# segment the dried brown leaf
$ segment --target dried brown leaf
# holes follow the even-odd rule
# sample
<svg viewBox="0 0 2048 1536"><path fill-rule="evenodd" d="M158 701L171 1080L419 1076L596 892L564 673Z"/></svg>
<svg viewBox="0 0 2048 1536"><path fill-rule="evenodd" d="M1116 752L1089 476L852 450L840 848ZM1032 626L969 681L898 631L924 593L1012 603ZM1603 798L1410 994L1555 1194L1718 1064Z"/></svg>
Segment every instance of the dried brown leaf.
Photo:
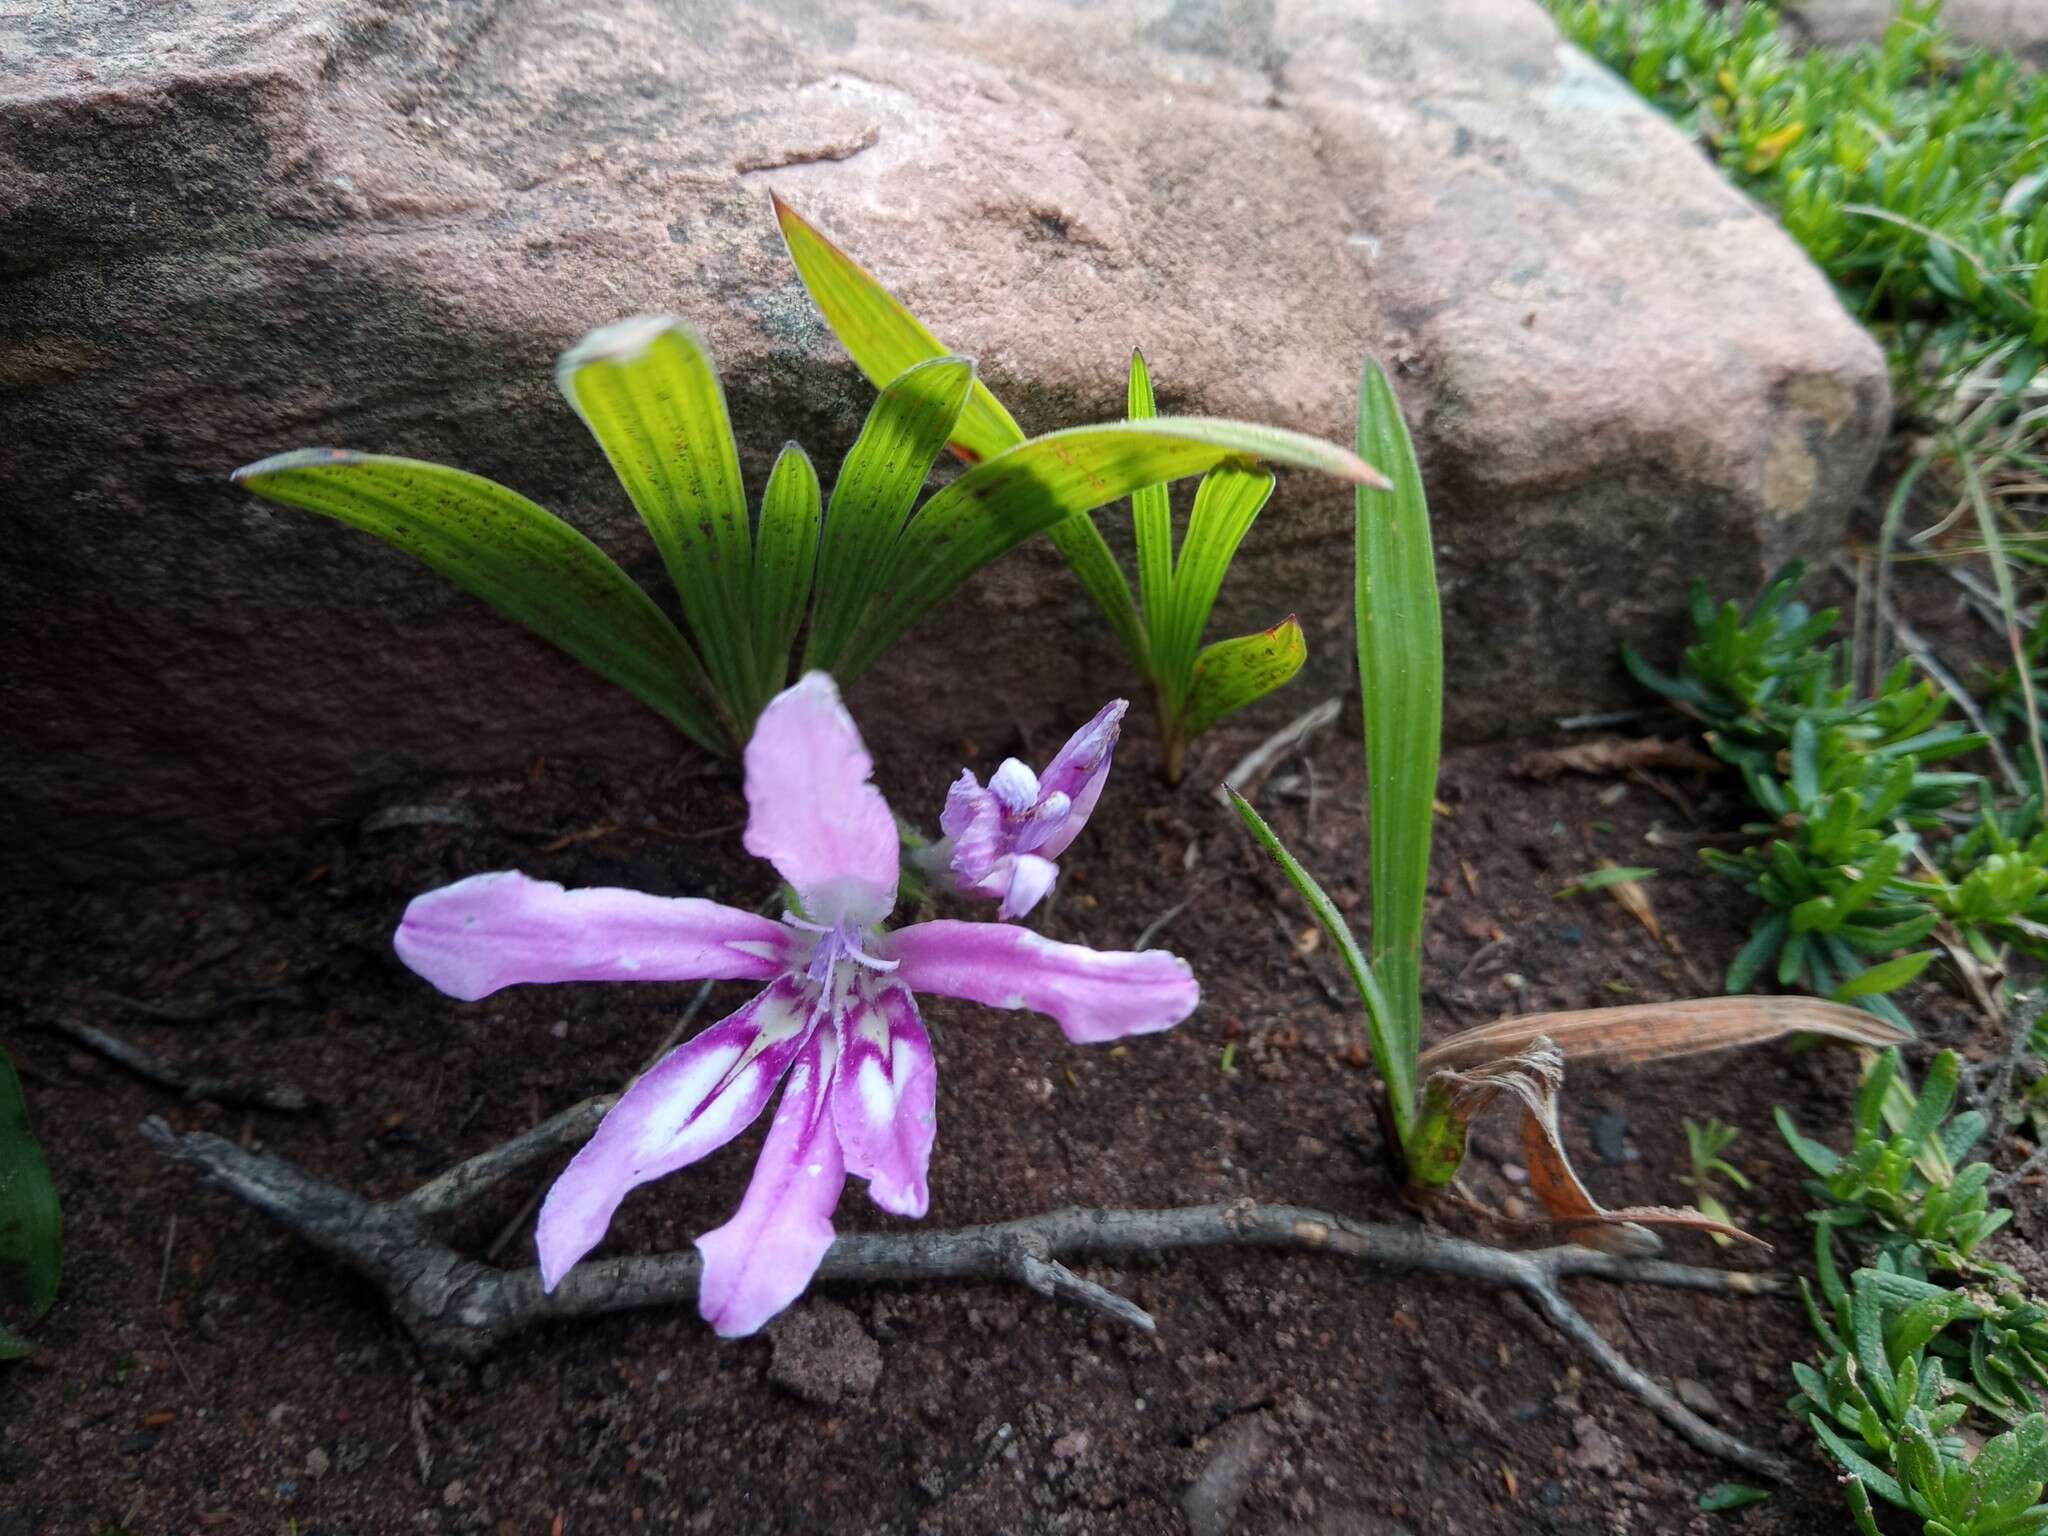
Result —
<svg viewBox="0 0 2048 1536"><path fill-rule="evenodd" d="M1557 1106L1564 1079L1564 1058L1552 1040L1539 1036L1515 1055L1489 1062L1466 1073L1446 1071L1439 1076L1450 1088L1453 1111L1466 1126L1503 1093L1515 1098L1522 1107L1521 1138L1531 1193L1541 1202L1551 1222L1565 1228L1574 1243L1628 1256L1648 1256L1662 1247L1650 1226L1674 1226L1720 1234L1768 1246L1741 1229L1689 1208L1641 1206L1610 1210L1600 1205L1576 1174L1564 1149L1557 1119Z"/></svg>
<svg viewBox="0 0 2048 1536"><path fill-rule="evenodd" d="M1513 773L1543 782L1569 772L1591 775L1611 775L1657 767L1704 773L1716 769L1720 764L1685 741L1666 741L1655 736L1637 739L1604 737L1563 748L1531 751L1513 763Z"/></svg>
<svg viewBox="0 0 2048 1536"><path fill-rule="evenodd" d="M1811 1033L1879 1049L1909 1040L1909 1034L1856 1008L1811 998L1790 996L1732 996L1517 1016L1467 1030L1428 1049L1419 1060L1419 1076L1443 1069L1468 1070L1518 1054L1539 1038L1549 1038L1565 1060L1635 1064L1763 1043L1795 1033Z"/></svg>

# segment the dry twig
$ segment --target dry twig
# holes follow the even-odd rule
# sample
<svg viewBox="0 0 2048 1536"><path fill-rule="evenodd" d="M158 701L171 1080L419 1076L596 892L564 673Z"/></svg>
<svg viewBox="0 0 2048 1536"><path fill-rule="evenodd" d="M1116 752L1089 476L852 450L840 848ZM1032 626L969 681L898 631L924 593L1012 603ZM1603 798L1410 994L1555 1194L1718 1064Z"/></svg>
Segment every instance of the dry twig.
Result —
<svg viewBox="0 0 2048 1536"><path fill-rule="evenodd" d="M99 1030L58 1017L39 1020L46 1027L147 1080L174 1091L190 1102L209 1102L231 1107L264 1109L279 1112L302 1112L312 1107L313 1100L297 1088L190 1074L140 1047Z"/></svg>
<svg viewBox="0 0 2048 1536"><path fill-rule="evenodd" d="M1148 1331L1156 1325L1137 1304L1072 1272L1063 1259L1104 1254L1220 1248L1266 1248L1332 1254L1386 1267L1466 1278L1521 1291L1562 1331L1691 1445L1762 1476L1783 1477L1783 1463L1701 1420L1613 1351L1564 1296L1559 1282L1581 1276L1748 1296L1780 1294L1775 1277L1624 1258L1576 1246L1512 1252L1416 1229L1360 1222L1321 1211L1243 1201L1228 1205L1130 1211L1072 1209L972 1228L840 1236L817 1271L826 1280L1008 1279L1045 1295L1064 1297ZM551 1295L542 1290L537 1268L500 1269L463 1256L433 1234L430 1218L448 1213L595 1125L603 1100L591 1100L440 1176L406 1198L375 1203L326 1183L289 1162L203 1132L176 1133L158 1117L143 1123L150 1142L373 1282L423 1350L460 1360L479 1361L510 1336L544 1321L687 1302L696 1292L701 1262L696 1251L590 1261L576 1266Z"/></svg>

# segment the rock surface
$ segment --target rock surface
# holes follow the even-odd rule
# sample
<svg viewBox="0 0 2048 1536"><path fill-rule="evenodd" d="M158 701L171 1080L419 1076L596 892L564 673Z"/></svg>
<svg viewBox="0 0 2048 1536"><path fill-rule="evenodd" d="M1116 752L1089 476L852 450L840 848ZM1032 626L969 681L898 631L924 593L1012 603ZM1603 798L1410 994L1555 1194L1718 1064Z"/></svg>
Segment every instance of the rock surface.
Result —
<svg viewBox="0 0 2048 1536"><path fill-rule="evenodd" d="M773 449L796 436L830 478L872 396L815 317L773 231L771 184L891 282L1034 431L1120 414L1127 348L1144 344L1166 408L1247 416L1349 441L1360 357L1388 359L1427 460L1445 590L1453 734L1477 737L1631 697L1612 660L1623 634L1660 648L1695 574L1740 593L1784 558L1836 538L1888 419L1883 360L1796 250L1651 110L1567 47L1531 0L1184 0L1102 8L1017 0L928 8L903 0L582 6L562 0L65 1L0 17L0 461L11 543L0 581L6 732L0 832L22 880L173 868L296 837L401 777L583 753L660 760L680 743L639 706L364 535L238 495L225 473L264 454L317 443L414 454L492 475L555 507L662 592L651 544L549 380L553 356L592 326L638 310L684 313L708 336L723 371L755 495ZM853 693L878 726L892 697L918 699L887 728L950 768L961 740L1053 739L1129 676L1075 583L1042 543L986 572ZM1300 612L1313 652L1303 683L1264 706L1264 728L1349 685L1349 495L1292 475L1248 543L1219 610L1220 635Z"/></svg>
<svg viewBox="0 0 2048 1536"><path fill-rule="evenodd" d="M828 1407L870 1396L881 1377L881 1349L850 1310L834 1302L814 1298L774 1318L766 1328L773 1347L768 1372L770 1382L808 1403Z"/></svg>
<svg viewBox="0 0 2048 1536"><path fill-rule="evenodd" d="M1941 24L1956 40L1988 48L2004 48L2021 56L2037 67L2048 66L2048 7L2039 0L1945 0ZM1899 0L1800 0L1785 7L1786 16L1809 43L1843 45L1880 40L1899 11Z"/></svg>

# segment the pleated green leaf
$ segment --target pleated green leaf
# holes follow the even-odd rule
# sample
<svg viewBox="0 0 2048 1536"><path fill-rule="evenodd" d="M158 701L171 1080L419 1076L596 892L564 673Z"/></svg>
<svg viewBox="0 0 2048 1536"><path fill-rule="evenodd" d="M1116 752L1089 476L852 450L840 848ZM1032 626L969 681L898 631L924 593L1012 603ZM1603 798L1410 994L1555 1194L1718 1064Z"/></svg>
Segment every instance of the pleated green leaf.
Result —
<svg viewBox="0 0 2048 1536"><path fill-rule="evenodd" d="M1368 359L1361 382L1357 448L1394 478L1390 496L1369 495L1362 487L1356 497L1356 627L1369 782L1372 960L1411 1062L1419 1051L1421 1035L1420 960L1441 733L1443 673L1440 612L1427 505L1417 461L1397 398L1379 366Z"/></svg>
<svg viewBox="0 0 2048 1536"><path fill-rule="evenodd" d="M786 245L810 296L857 366L879 390L915 364L950 354L931 332L862 266L776 196L773 205ZM976 380L950 440L955 451L970 462L988 459L1025 441L1023 431L987 388Z"/></svg>
<svg viewBox="0 0 2048 1536"><path fill-rule="evenodd" d="M720 695L736 708L759 690L758 670L749 654L752 562L748 507L723 392L709 355L693 331L673 316L639 316L596 330L560 358L556 384L595 436L651 533L682 602L684 619Z"/></svg>
<svg viewBox="0 0 2048 1536"><path fill-rule="evenodd" d="M789 655L811 595L820 546L821 492L815 470L799 444L786 443L772 469L764 495L754 554L754 653L761 672L755 712L787 683Z"/></svg>
<svg viewBox="0 0 2048 1536"><path fill-rule="evenodd" d="M710 681L687 641L647 595L594 544L558 517L502 485L463 471L409 459L318 449L279 455L236 471L234 482L267 499L322 514L374 535L426 564L641 699L699 744L717 752L730 751L735 731L715 710Z"/></svg>
<svg viewBox="0 0 2048 1536"><path fill-rule="evenodd" d="M937 457L942 453L976 382L972 361L944 356L912 365L885 387L872 408L860 436L841 467L827 512L811 628L806 644L806 667L832 668L855 631L873 593L882 559L902 533Z"/></svg>
<svg viewBox="0 0 2048 1536"><path fill-rule="evenodd" d="M1227 715L1254 702L1288 683L1299 671L1308 656L1304 638L1297 619L1292 615L1272 629L1211 644L1200 651L1179 723L1185 739L1197 737Z"/></svg>
<svg viewBox="0 0 2048 1536"><path fill-rule="evenodd" d="M980 567L1063 519L1122 498L1137 488L1256 459L1317 470L1354 483L1375 483L1379 473L1352 453L1301 434L1212 418L1159 418L1152 421L1079 428L1034 438L973 468L934 495L916 515L890 557L868 617L837 671L843 682L864 673L898 638Z"/></svg>
<svg viewBox="0 0 2048 1536"><path fill-rule="evenodd" d="M0 1051L0 1302L25 1308L31 1318L41 1317L54 1304L61 1278L62 1215L55 1183L31 1128L19 1080L5 1053ZM26 1352L26 1344L10 1335L12 1341L0 1358Z"/></svg>
<svg viewBox="0 0 2048 1536"><path fill-rule="evenodd" d="M1174 556L1170 496L1164 483L1140 488L1131 496L1139 590L1138 597L1148 638L1155 676L1159 667L1164 635L1172 610ZM1157 415L1155 397L1147 365L1140 351L1132 350L1127 388L1127 420L1153 420Z"/></svg>
<svg viewBox="0 0 2048 1536"><path fill-rule="evenodd" d="M1314 878L1299 863L1267 823L1234 786L1225 785L1233 805L1251 833L1294 886L1342 960L1365 1007L1373 1058L1388 1086L1388 1102L1394 1117L1397 1134L1405 1149L1416 1121L1414 1054L1401 1050L1382 988L1341 911Z"/></svg>
<svg viewBox="0 0 2048 1536"><path fill-rule="evenodd" d="M1159 675L1170 697L1182 698L1195 683L1198 650L1224 578L1242 540L1271 495L1276 481L1271 472L1224 466L1204 477L1198 488L1172 580L1171 608L1165 653L1158 658ZM1192 737L1207 727L1188 724L1187 734ZM1299 657L1286 676L1291 677L1300 664Z"/></svg>

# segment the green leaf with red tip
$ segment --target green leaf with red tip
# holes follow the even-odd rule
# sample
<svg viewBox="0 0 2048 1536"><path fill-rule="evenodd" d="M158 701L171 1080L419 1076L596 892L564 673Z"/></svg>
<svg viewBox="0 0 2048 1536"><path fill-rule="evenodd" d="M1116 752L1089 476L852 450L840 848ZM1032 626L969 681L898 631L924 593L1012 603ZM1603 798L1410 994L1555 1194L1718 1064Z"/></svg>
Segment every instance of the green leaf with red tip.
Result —
<svg viewBox="0 0 2048 1536"><path fill-rule="evenodd" d="M1198 656L1179 723L1187 739L1198 736L1227 715L1254 702L1290 682L1305 662L1307 650L1299 623L1292 615L1271 629L1209 645Z"/></svg>

